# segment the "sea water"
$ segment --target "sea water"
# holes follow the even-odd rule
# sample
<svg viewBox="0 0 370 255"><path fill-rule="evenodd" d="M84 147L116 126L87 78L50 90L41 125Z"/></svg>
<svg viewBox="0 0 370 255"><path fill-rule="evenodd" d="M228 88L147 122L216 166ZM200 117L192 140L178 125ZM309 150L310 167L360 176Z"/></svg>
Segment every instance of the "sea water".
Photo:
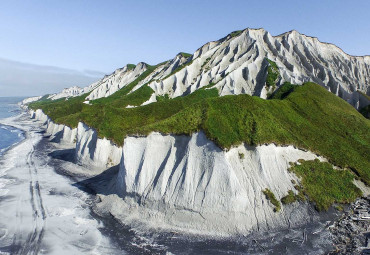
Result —
<svg viewBox="0 0 370 255"><path fill-rule="evenodd" d="M24 138L22 131L13 127L1 124L1 119L7 118L19 114L21 110L18 104L23 98L17 97L0 97L0 157L4 151L20 141Z"/></svg>

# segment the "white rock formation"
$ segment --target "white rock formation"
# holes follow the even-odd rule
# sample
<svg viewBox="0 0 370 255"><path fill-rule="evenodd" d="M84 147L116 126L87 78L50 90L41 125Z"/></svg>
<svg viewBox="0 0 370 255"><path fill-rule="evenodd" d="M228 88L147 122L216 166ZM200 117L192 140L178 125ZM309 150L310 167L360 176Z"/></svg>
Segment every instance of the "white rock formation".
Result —
<svg viewBox="0 0 370 255"><path fill-rule="evenodd" d="M48 99L55 100L62 98L75 97L81 95L84 89L77 86L73 86L73 87L63 89L60 93L50 95L49 97L48 95Z"/></svg>
<svg viewBox="0 0 370 255"><path fill-rule="evenodd" d="M77 163L86 167L105 169L120 163L117 179L113 180L112 192L117 195L102 196L102 202L97 206L102 210L108 210L113 215L129 225L140 222L147 226L186 230L192 232L226 235L233 234L245 234L255 230L263 230L298 225L308 221L312 212L307 204L297 203L287 206L283 206L281 212L274 212L273 207L261 191L267 188L279 199L288 194L288 190L294 190L292 180L298 181L295 175L287 171L290 162L295 162L300 159L310 160L318 157L312 153L299 150L291 146L283 147L272 145L264 145L253 147L241 145L228 151L222 150L206 138L202 132L194 134L190 137L165 135L153 133L146 137L127 137L122 148L107 140L99 138L95 130L82 123L75 129L56 124L49 119L40 109L30 115L46 124L48 134L53 136L54 141L76 142L75 157ZM152 73L138 83L131 91L135 91L146 83L155 91L145 104L155 102L157 95L168 95L172 98L188 94L211 83L219 90L220 95L237 94L249 94L265 98L267 93L265 86L268 63L267 58L277 63L281 77L278 86L287 81L298 85L308 81L316 82L347 101L358 109L370 103L366 95L370 94L370 56L358 57L350 56L334 45L320 42L317 38L309 37L293 31L277 36L272 36L263 29L246 29L236 36L228 36L218 41L207 43L195 52L191 59L179 54L174 59L157 66ZM86 100L90 101L111 95L129 84L146 71L149 67L144 63L140 63L133 69L123 68L82 90L74 89L63 92L66 97L79 95L92 91ZM177 69L180 65L184 66L181 70Z"/></svg>
<svg viewBox="0 0 370 255"><path fill-rule="evenodd" d="M138 63L134 69L128 68L128 66L115 70L111 75L106 75L103 79L99 81L96 87L90 94L86 99L91 100L97 99L102 97L106 97L114 93L126 85L130 83L140 76L141 74L147 70L147 65L144 63Z"/></svg>
<svg viewBox="0 0 370 255"><path fill-rule="evenodd" d="M135 69L131 69L126 66L124 68L118 69L113 73L105 77L99 81L96 87L86 99L89 100L93 100L104 97L107 97L134 81L136 79L148 69L148 64L141 62L136 65ZM173 60L165 62L162 64L158 65L150 75L138 83L132 91L134 91L138 88L152 80L160 78L170 74L176 68L188 60L179 53Z"/></svg>
<svg viewBox="0 0 370 255"><path fill-rule="evenodd" d="M54 123L49 117L42 112L43 111L39 109L35 111L31 110L30 112L31 118L38 120L45 126L46 132L47 134L52 136L50 141L61 143L75 144L75 159L78 164L88 167L93 167L95 171L97 168L104 170L108 168L119 164L122 156L122 147L117 146L105 138L98 138L96 131L81 122L79 123L77 128L72 129L67 126Z"/></svg>
<svg viewBox="0 0 370 255"><path fill-rule="evenodd" d="M278 36L272 36L266 31L262 29L246 29L236 37L228 36L218 41L207 43L195 52L191 64L175 74L160 82L153 82L149 85L155 90L156 94L168 94L172 97L180 96L194 91L213 82L219 90L221 95L234 94L247 94L265 97L264 88L268 65L267 58L276 62L282 77L280 84L286 81L296 84L301 84L308 81L313 81L325 87L332 92L356 106L356 95L360 91L366 94L370 95L370 56L356 57L348 55L335 45L321 42L316 38L301 34L296 31L291 31Z"/></svg>
<svg viewBox="0 0 370 255"><path fill-rule="evenodd" d="M120 163L122 155L122 148L115 145L110 141L105 138L98 138L97 132L91 128L81 122L78 124L77 131L76 147L75 154L77 163L86 166L90 166L99 167L105 169Z"/></svg>
<svg viewBox="0 0 370 255"><path fill-rule="evenodd" d="M118 196L113 195L106 197L102 196L103 200L99 207L109 211L116 217L128 224L140 222L151 227L160 227L170 229L184 230L190 232L217 235L248 234L252 231L299 225L309 221L312 213L306 204L296 204L282 207L281 212L274 212L272 204L263 195L262 190L269 188L279 200L290 190L294 190L292 180L298 181L295 175L287 171L290 162L295 162L299 159L311 160L317 158L324 160L312 153L297 149L292 146L280 147L272 144L253 147L241 145L228 151L222 150L204 136L203 132L196 133L191 136L175 136L152 133L147 137L127 137L122 148L105 139L98 138L96 131L81 123L74 129L52 122L41 110L30 111L31 117L45 123L46 131L54 142L75 144L75 158L77 163L96 173L96 169L107 169L120 163L117 179L112 180L115 184L112 192Z"/></svg>
<svg viewBox="0 0 370 255"><path fill-rule="evenodd" d="M34 97L27 98L23 100L22 100L20 104L23 105L25 105L38 100L42 98L42 96L36 96Z"/></svg>
<svg viewBox="0 0 370 255"><path fill-rule="evenodd" d="M77 135L77 128L71 129L70 127L63 125L54 123L48 116L44 114L42 110L39 109L35 111L31 110L30 113L32 119L35 119L39 121L44 125L46 129L46 133L52 136L52 141L60 143L68 143L68 144L72 143L76 143Z"/></svg>
<svg viewBox="0 0 370 255"><path fill-rule="evenodd" d="M185 230L194 232L224 235L241 233L245 234L255 230L265 230L271 228L292 226L302 224L309 219L309 213L305 205L284 206L280 212L274 212L273 207L261 191L269 188L275 195L279 199L286 195L289 190L294 190L292 180L298 181L295 175L287 171L290 162L295 162L299 159L311 160L318 157L312 153L299 150L291 146L285 147L279 147L272 144L253 147L241 145L228 151L223 151L200 132L190 136L175 136L153 133L146 137L129 137L125 139L122 159L116 185L116 192L124 199L119 202L115 201L110 209L112 214L128 224L136 221L143 222L151 226ZM112 197L101 203L105 206L109 206Z"/></svg>
<svg viewBox="0 0 370 255"><path fill-rule="evenodd" d="M370 56L357 57L348 55L335 45L321 42L317 38L304 35L294 30L277 36L273 36L263 29L246 29L235 36L229 35L217 41L207 43L200 48L189 58L179 54L173 59L159 65L144 79L136 85L133 91L148 83L156 95L168 94L171 98L188 94L213 82L219 90L220 95L237 94L247 94L259 96L265 98L267 94L265 83L267 72L268 62L266 58L276 62L281 76L278 86L287 81L297 85L308 81L312 81L325 87L333 93L344 99L358 109L369 104L370 100L360 95L359 91L370 96ZM129 84L142 74L148 69L148 65L144 63L139 63L133 69L126 66L83 89L76 87L69 88L58 94L50 96L51 99L81 95L92 91L86 100L93 100L111 95ZM174 72L179 66L185 66L180 71Z"/></svg>

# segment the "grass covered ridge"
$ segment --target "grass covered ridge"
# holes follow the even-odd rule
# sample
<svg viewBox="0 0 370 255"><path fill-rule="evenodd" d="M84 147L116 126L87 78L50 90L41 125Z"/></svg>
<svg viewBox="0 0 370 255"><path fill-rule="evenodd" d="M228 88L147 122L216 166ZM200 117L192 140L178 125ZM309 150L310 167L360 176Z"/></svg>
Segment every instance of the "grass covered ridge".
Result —
<svg viewBox="0 0 370 255"><path fill-rule="evenodd" d="M300 161L291 167L290 171L294 172L297 176L301 178L301 183L303 187L303 192L309 197L310 201L314 202L318 211L327 210L334 203L349 203L353 201L363 193L353 184L354 175L347 170L335 170L330 163L324 162L320 162L317 158L316 160L306 161ZM282 199L282 203L289 203L293 201L294 198L296 200L300 198L291 191L288 195Z"/></svg>
<svg viewBox="0 0 370 255"><path fill-rule="evenodd" d="M203 129L208 138L212 140L224 149L244 142L250 145L273 143L284 145L293 145L300 148L312 151L325 157L332 163L342 168L349 168L359 176L366 184L370 185L370 138L369 134L370 126L370 121L366 119L351 106L343 100L327 91L322 87L313 83L307 83L301 86L297 86L287 94L280 98L267 100L247 95L235 95L219 97L217 89L201 89L187 96L166 100L135 108L124 108L135 100L137 104L143 101L149 94L149 88L143 86L142 91L135 92L128 94L122 89L116 93L91 105L83 104L83 96L68 100L42 104L30 104L31 109L40 108L56 122L75 127L80 120L97 130L100 137L105 137L112 140L118 144L122 144L126 135L146 135L153 131L171 134L189 134ZM145 98L137 99L146 94Z"/></svg>

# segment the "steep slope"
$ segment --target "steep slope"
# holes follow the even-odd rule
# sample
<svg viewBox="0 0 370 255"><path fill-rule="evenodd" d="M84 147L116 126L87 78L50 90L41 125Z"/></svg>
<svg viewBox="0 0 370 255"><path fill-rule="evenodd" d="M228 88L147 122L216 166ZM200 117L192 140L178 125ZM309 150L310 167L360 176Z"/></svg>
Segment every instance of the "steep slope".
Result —
<svg viewBox="0 0 370 255"><path fill-rule="evenodd" d="M167 61L158 65L153 69L147 64L142 62L136 65L128 65L121 69L117 69L114 73L105 77L100 81L96 87L89 95L86 99L89 100L95 100L100 98L107 97L111 95L117 91L133 82L141 75L146 71L150 70L150 74L144 79L140 81L137 85L139 86L144 84L151 80L155 77L161 77L170 74L172 70L183 64L190 57L180 53L175 58L170 61Z"/></svg>
<svg viewBox="0 0 370 255"><path fill-rule="evenodd" d="M362 94L370 95L370 56L357 57L348 55L335 45L321 42L317 38L304 35L294 30L277 36L272 36L263 29L246 29L240 31L236 31L217 41L207 43L197 50L193 55L180 53L173 59L157 65L144 79L137 83L133 91L146 84L147 84L155 91L151 102L155 101L155 97L167 95L172 98L189 94L204 86L213 85L218 88L220 95L239 94L245 94L254 95L265 98L285 82L300 84L311 81L323 86L333 93L342 98L359 110L370 104L370 100ZM73 88L54 97L54 99L69 96L77 96L92 91L86 100L93 100L109 96L131 83L147 70L149 65L142 63L135 65L128 65L107 76L77 94ZM266 82L268 70L271 65L275 66L279 74L273 87Z"/></svg>
<svg viewBox="0 0 370 255"><path fill-rule="evenodd" d="M306 36L294 31L277 36L272 36L266 31L262 29L248 29L232 34L218 41L207 43L195 52L192 59L192 63L173 75L159 82L153 81L150 85L157 94L168 94L172 97L180 96L193 91L214 82L220 91L220 95L237 94L243 94L256 95L266 99L267 90L265 83L268 64L267 59L274 60L282 76L277 85L281 85L285 81L295 84L301 84L305 82L312 81L327 88L332 92L358 108L360 103L358 99L357 90L366 94L370 94L370 56L356 57L350 56L334 45L320 42L317 38Z"/></svg>

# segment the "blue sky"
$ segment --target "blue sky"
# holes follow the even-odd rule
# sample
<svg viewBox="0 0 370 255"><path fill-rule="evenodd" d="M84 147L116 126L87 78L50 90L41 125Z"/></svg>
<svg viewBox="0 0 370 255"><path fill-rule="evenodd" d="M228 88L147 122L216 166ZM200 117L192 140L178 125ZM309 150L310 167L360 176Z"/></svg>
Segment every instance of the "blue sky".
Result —
<svg viewBox="0 0 370 255"><path fill-rule="evenodd" d="M334 43L348 53L354 55L370 55L370 21L369 17L370 1L344 1L340 0L302 1L233 1L221 0L208 1L193 0L183 1L171 0L114 1L74 0L52 1L43 0L35 1L1 0L0 5L0 58L32 64L54 66L82 71L91 70L108 73L128 63L137 63L142 60L152 65L169 59L181 51L192 53L204 43L221 38L232 31L248 27L255 28L263 27L273 35L295 29L302 33L317 37L322 41Z"/></svg>

